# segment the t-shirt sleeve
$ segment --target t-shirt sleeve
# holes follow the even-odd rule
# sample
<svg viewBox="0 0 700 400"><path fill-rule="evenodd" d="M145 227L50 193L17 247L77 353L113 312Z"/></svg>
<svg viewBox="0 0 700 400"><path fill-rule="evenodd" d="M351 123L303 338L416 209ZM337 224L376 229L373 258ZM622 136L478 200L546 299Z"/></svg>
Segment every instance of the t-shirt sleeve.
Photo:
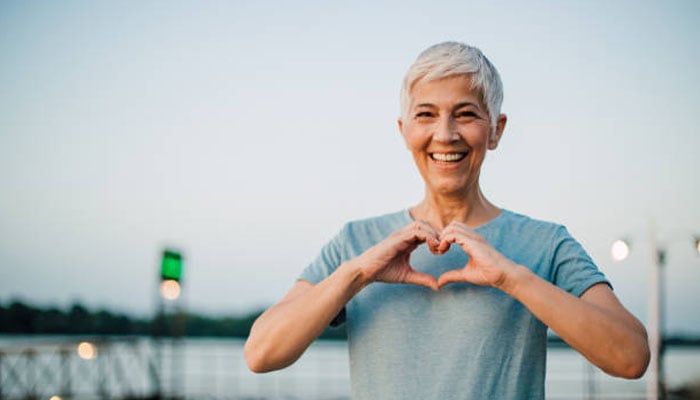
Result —
<svg viewBox="0 0 700 400"><path fill-rule="evenodd" d="M317 284L332 274L343 261L342 252L342 244L347 233L347 224L335 237L325 244L318 255L303 271L299 277L299 279L307 281L313 284Z"/></svg>
<svg viewBox="0 0 700 400"><path fill-rule="evenodd" d="M553 283L557 286L578 297L582 295L587 289L596 284L600 283L604 283L612 288L612 286L605 276L598 268L581 244L570 235L566 228L562 226L557 232L552 258Z"/></svg>
<svg viewBox="0 0 700 400"><path fill-rule="evenodd" d="M347 235L347 224L337 235L322 248L320 254L303 270L298 279L307 281L313 284L317 284L332 274L343 261L342 251L344 239ZM329 326L336 327L342 325L346 319L346 311L344 307L331 322Z"/></svg>

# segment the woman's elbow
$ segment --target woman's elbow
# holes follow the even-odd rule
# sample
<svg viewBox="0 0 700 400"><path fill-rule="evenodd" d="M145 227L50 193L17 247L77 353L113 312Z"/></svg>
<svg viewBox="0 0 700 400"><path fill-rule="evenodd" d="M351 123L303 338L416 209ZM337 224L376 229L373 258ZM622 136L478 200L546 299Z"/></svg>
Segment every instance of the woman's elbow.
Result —
<svg viewBox="0 0 700 400"><path fill-rule="evenodd" d="M248 337L244 346L244 357L248 368L255 373L263 373L275 370L269 363L267 353L262 344L256 343L254 338Z"/></svg>
<svg viewBox="0 0 700 400"><path fill-rule="evenodd" d="M260 342L250 335L244 346L244 357L248 368L255 373L263 373L270 372L282 369L292 364L296 359L285 356L285 353L280 353L279 346L272 345L266 341Z"/></svg>
<svg viewBox="0 0 700 400"><path fill-rule="evenodd" d="M638 379L642 377L645 373L648 367L650 360L650 353L648 345L643 346L643 347L628 365L625 376L624 377L628 379Z"/></svg>
<svg viewBox="0 0 700 400"><path fill-rule="evenodd" d="M632 349L627 349L622 356L621 360L610 374L619 377L627 379L640 379L645 373L650 361L650 351L646 340L644 343L636 346Z"/></svg>
<svg viewBox="0 0 700 400"><path fill-rule="evenodd" d="M246 355L245 360L246 358L246 363L250 371L257 374L269 372L273 371L274 369L268 367L260 358L256 358Z"/></svg>

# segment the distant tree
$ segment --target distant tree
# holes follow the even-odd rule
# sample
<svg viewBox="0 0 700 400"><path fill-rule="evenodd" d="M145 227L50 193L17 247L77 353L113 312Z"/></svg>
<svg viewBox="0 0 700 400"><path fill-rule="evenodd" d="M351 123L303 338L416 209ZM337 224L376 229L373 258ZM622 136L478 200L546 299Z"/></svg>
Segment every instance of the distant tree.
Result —
<svg viewBox="0 0 700 400"><path fill-rule="evenodd" d="M10 333L37 333L36 318L40 311L24 304L18 301L13 301L7 309L7 326L3 328L3 331Z"/></svg>
<svg viewBox="0 0 700 400"><path fill-rule="evenodd" d="M50 308L50 309L42 311L41 310L37 313L35 323L36 333L59 334L64 334L68 332L69 328L67 316L64 312L56 308Z"/></svg>
<svg viewBox="0 0 700 400"><path fill-rule="evenodd" d="M55 307L37 308L15 300L7 306L0 305L0 333L25 334L118 335L161 335L184 334L188 336L209 337L231 337L246 338L254 322L263 311L255 311L239 316L229 316L215 317L197 314L186 314L182 313L155 316L151 319L140 319L102 309L93 313L80 303L73 303L65 312ZM345 329L341 327L335 329L329 328L321 335L321 339L345 340Z"/></svg>
<svg viewBox="0 0 700 400"><path fill-rule="evenodd" d="M71 307L68 316L68 333L73 334L88 334L93 333L91 314L85 307L78 303L74 303Z"/></svg>

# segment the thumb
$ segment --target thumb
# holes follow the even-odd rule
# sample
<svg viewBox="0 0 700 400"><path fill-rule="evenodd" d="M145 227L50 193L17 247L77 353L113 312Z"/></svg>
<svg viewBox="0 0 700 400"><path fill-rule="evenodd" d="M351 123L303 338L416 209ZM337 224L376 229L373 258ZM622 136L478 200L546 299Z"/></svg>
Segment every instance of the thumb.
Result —
<svg viewBox="0 0 700 400"><path fill-rule="evenodd" d="M439 289L438 281L431 275L413 270L405 277L404 283L408 283L423 286L431 289L435 291Z"/></svg>
<svg viewBox="0 0 700 400"><path fill-rule="evenodd" d="M452 270L446 272L439 277L438 282L438 287L441 288L450 283L460 282L464 282L464 278L461 270Z"/></svg>

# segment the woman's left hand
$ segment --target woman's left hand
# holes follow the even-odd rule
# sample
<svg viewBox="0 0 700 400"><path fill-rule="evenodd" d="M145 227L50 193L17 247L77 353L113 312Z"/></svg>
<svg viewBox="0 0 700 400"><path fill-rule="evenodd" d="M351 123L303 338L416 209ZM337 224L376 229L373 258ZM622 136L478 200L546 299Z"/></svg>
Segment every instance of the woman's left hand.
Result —
<svg viewBox="0 0 700 400"><path fill-rule="evenodd" d="M457 222L452 222L440 233L440 244L437 250L442 253L447 251L451 243L457 243L469 257L469 261L463 269L448 271L439 277L438 284L440 288L450 283L457 282L465 282L485 286L501 287L506 282L509 273L515 270L516 265L492 247L487 241L464 224Z"/></svg>
<svg viewBox="0 0 700 400"><path fill-rule="evenodd" d="M465 282L496 287L519 301L537 318L595 365L611 375L636 379L643 375L649 362L649 349L645 328L619 301L608 285L601 283L591 286L578 298L532 273L528 269L513 262L494 249L487 241L463 224L454 222L447 226L440 235L440 242L437 253L445 253L451 243L458 243L470 258L467 265L462 269L445 272L437 281L440 288L452 282Z"/></svg>

